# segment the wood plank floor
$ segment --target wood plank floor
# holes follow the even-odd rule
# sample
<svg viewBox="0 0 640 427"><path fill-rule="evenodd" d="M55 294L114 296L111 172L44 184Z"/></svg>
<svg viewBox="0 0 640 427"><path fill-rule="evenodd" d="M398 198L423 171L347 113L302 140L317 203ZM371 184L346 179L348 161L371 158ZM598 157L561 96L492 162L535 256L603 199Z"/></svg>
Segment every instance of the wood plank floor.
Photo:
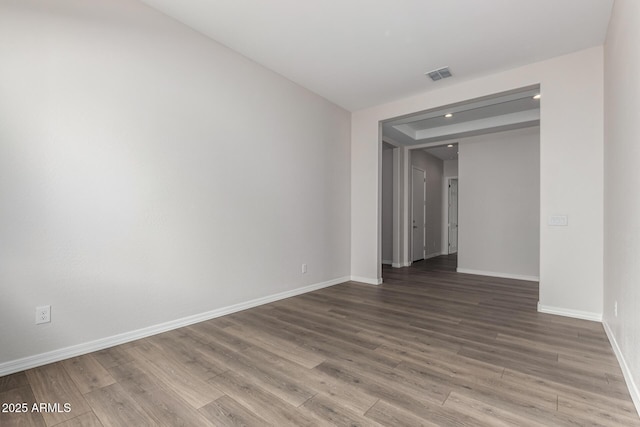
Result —
<svg viewBox="0 0 640 427"><path fill-rule="evenodd" d="M70 403L71 411L0 413L0 425L5 426L277 426L291 425L440 426L640 426L640 422L601 324L537 313L538 287L536 283L453 273L456 257L441 257L401 269L384 268L384 285L378 287L350 282L90 354L0 378L0 402Z"/></svg>

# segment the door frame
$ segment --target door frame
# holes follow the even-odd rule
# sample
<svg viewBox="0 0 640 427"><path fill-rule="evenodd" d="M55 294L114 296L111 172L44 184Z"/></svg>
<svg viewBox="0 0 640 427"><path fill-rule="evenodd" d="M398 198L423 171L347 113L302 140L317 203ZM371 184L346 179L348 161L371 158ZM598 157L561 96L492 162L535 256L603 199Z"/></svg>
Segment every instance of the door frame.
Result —
<svg viewBox="0 0 640 427"><path fill-rule="evenodd" d="M446 225L445 229L447 238L446 241L447 242L446 249L446 253L450 254L450 247L449 216L449 200L449 192L451 181L454 179L458 181L458 219L459 217L459 188L460 182L458 176L453 176L449 177L446 177L445 190L445 210L446 210L444 218ZM459 227L457 235L459 243ZM457 245L456 254L459 250L458 246L460 245Z"/></svg>
<svg viewBox="0 0 640 427"><path fill-rule="evenodd" d="M414 245L413 228L412 230L414 219L414 199L413 184L414 186L413 177L413 171L416 170L421 172L423 176L423 193L422 214L423 246L421 259L425 259L425 250L424 246L426 241L426 171L416 166L412 165L411 168L411 188L410 195L411 193L410 209L411 215L409 223L409 228L411 255L410 262L413 263L415 258L414 253Z"/></svg>

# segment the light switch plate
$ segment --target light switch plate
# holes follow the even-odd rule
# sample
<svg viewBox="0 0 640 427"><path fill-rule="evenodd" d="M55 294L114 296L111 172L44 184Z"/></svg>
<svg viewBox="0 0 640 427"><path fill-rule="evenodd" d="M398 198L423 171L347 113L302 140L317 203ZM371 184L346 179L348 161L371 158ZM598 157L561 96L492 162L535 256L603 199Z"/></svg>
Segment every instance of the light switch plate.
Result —
<svg viewBox="0 0 640 427"><path fill-rule="evenodd" d="M568 226L568 216L564 215L553 215L548 217L548 225L551 226Z"/></svg>

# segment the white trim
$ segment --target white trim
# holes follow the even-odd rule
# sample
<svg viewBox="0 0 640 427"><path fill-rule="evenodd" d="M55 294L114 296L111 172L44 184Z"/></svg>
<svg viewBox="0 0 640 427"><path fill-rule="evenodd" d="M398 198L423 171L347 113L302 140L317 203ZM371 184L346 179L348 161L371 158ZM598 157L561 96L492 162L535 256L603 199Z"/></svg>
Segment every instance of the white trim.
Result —
<svg viewBox="0 0 640 427"><path fill-rule="evenodd" d="M542 305L538 301L538 312L580 319L599 322L602 322L602 314L600 313L588 312L557 307L548 306Z"/></svg>
<svg viewBox="0 0 640 427"><path fill-rule="evenodd" d="M512 279L539 282L539 276L517 275L519 274L503 273L495 272L478 270L459 268L455 269L459 273L471 274L478 275L494 277Z"/></svg>
<svg viewBox="0 0 640 427"><path fill-rule="evenodd" d="M603 321L603 326L607 336L611 344L620 366L628 389L637 411L640 417L640 392L638 387L634 380L630 369L618 344L614 334L607 322Z"/></svg>
<svg viewBox="0 0 640 427"><path fill-rule="evenodd" d="M410 216L408 226L410 241L410 258L412 262L427 258L425 258L426 232L426 216L427 184L426 179L427 175L426 170L424 170L419 167L412 164L411 169L411 178L410 201ZM421 208L422 206L422 216L423 230L422 242L423 244L421 257L417 257L414 253L413 223L415 222L414 213L414 192L413 171L415 170L422 173L422 194L423 192Z"/></svg>
<svg viewBox="0 0 640 427"><path fill-rule="evenodd" d="M0 377L77 356L104 349L175 329L251 308L339 284L351 280L347 276L267 296L179 319L108 337L19 359L6 362L0 364Z"/></svg>
<svg viewBox="0 0 640 427"><path fill-rule="evenodd" d="M374 279L357 276L351 276L350 279L352 281L368 284L373 285L379 285L383 283L383 282L382 278Z"/></svg>
<svg viewBox="0 0 640 427"><path fill-rule="evenodd" d="M459 180L458 175L454 176L450 176L445 179L443 183L444 186L443 193L445 200L443 208L444 208L443 229L444 234L446 234L446 239L443 238L442 240L445 247L443 251L443 255L453 254L458 252L458 243L456 246L456 250L453 252L450 251L450 229L449 215L450 205L450 186L453 179ZM459 216L459 203L458 205L458 218ZM458 242L459 240L459 233L458 235Z"/></svg>
<svg viewBox="0 0 640 427"><path fill-rule="evenodd" d="M393 263L392 266L393 268L397 268L408 267L412 265L412 263L408 262L406 263Z"/></svg>
<svg viewBox="0 0 640 427"><path fill-rule="evenodd" d="M393 264L392 260L383 260L380 262L384 265L393 265Z"/></svg>
<svg viewBox="0 0 640 427"><path fill-rule="evenodd" d="M403 146L404 145L400 143L391 138L387 137L389 136L382 135L381 140L381 141L393 146L396 148L398 148Z"/></svg>

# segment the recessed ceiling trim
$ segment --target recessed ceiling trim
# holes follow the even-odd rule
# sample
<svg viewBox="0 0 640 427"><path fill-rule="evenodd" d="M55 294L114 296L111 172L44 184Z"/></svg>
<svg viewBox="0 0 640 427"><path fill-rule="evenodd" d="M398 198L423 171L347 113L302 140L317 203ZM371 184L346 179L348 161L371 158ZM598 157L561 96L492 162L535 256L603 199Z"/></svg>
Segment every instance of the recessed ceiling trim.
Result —
<svg viewBox="0 0 640 427"><path fill-rule="evenodd" d="M407 146L408 149L419 149L439 146L448 141L459 141L471 137L488 134L491 134L532 127L540 126L540 120L534 120L534 121L519 123L518 124L501 126L493 128L488 128L479 130L446 135L439 137L426 140L423 140L418 144Z"/></svg>
<svg viewBox="0 0 640 427"><path fill-rule="evenodd" d="M540 85L533 85L452 104L446 105L414 114L402 116L380 122L382 126L383 136L391 137L404 146L413 148L425 143L448 140L459 137L496 132L539 125L540 103L531 99L533 95L540 92ZM452 118L446 119L442 115L452 111L458 111ZM533 111L530 115L522 114L519 118L513 113ZM505 119L497 117L507 116Z"/></svg>
<svg viewBox="0 0 640 427"><path fill-rule="evenodd" d="M526 98L530 98L537 94L540 90L538 86L530 88L526 88L517 92L490 97L482 98L474 101L466 102L440 107L434 110L430 110L425 112L390 120L384 122L395 126L395 125L425 120L442 116L445 112L456 113L484 107L503 102L507 102Z"/></svg>
<svg viewBox="0 0 640 427"><path fill-rule="evenodd" d="M514 125L519 123L528 122L540 119L540 110L530 110L483 119L465 122L452 125L442 126L434 128L426 129L415 132L416 140L420 140L439 137L456 133L463 133L475 131L483 129L510 125ZM399 127L408 127L408 125L396 126L396 129L403 131Z"/></svg>

